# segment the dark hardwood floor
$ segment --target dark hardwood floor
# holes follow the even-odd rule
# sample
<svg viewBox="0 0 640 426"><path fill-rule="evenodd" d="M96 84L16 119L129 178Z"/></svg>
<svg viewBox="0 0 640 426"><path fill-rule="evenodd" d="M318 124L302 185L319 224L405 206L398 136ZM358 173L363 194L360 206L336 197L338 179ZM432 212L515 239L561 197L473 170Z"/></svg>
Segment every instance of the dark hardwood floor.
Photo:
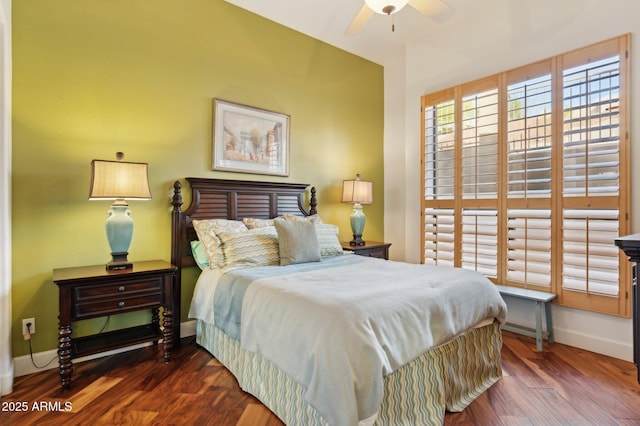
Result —
<svg viewBox="0 0 640 426"><path fill-rule="evenodd" d="M61 392L56 369L17 378L14 383L14 392L1 398L0 424L5 425L171 425L282 425L280 421L257 400L242 391L231 374L208 353L196 345L193 338L186 338L174 354L172 364L163 365L159 348L150 347L74 365L72 390ZM545 342L545 352L536 353L535 340L504 331L503 360L503 378L475 401L463 413L446 413L445 425L640 425L640 386L636 380L636 370L633 364L556 343L549 345ZM50 411L58 408L65 409L66 402L72 411ZM25 406L26 412L14 411Z"/></svg>

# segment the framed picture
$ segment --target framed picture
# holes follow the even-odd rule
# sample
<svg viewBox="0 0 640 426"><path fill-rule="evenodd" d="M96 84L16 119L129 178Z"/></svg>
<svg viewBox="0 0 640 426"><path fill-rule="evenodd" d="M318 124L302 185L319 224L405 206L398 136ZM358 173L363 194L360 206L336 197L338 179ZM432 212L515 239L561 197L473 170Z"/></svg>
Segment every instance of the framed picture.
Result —
<svg viewBox="0 0 640 426"><path fill-rule="evenodd" d="M238 172L285 176L289 176L289 134L290 116L218 99L214 99L213 164L213 170Z"/></svg>

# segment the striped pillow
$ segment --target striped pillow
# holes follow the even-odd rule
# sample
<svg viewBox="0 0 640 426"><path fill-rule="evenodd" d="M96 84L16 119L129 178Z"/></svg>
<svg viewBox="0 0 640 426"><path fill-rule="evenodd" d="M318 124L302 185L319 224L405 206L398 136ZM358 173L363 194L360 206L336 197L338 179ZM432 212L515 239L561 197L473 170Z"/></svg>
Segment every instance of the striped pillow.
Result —
<svg viewBox="0 0 640 426"><path fill-rule="evenodd" d="M222 232L218 233L224 255L224 268L253 266L276 265L280 264L278 238L275 227L266 227L253 229L243 232Z"/></svg>
<svg viewBox="0 0 640 426"><path fill-rule="evenodd" d="M320 248L320 253L322 257L327 257L341 255L344 253L338 237L339 229L336 225L328 224L316 224L315 227L317 237Z"/></svg>
<svg viewBox="0 0 640 426"><path fill-rule="evenodd" d="M192 222L199 239L204 247L205 253L209 261L210 268L219 268L224 266L224 254L221 247L221 243L217 233L224 232L228 233L235 232L243 232L247 231L247 227L240 221L229 220L225 219L210 219L208 220L193 220Z"/></svg>
<svg viewBox="0 0 640 426"><path fill-rule="evenodd" d="M274 222L273 219L265 219L249 218L245 218L244 217L243 222L247 227L249 229L263 228L265 227L274 226Z"/></svg>

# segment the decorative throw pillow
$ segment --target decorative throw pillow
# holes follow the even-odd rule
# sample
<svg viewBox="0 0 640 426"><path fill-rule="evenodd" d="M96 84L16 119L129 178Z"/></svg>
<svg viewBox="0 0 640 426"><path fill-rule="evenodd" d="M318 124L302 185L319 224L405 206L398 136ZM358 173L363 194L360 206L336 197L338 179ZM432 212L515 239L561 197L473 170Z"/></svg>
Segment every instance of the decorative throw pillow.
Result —
<svg viewBox="0 0 640 426"><path fill-rule="evenodd" d="M320 249L321 257L327 257L341 255L344 253L338 237L339 229L336 225L326 224L316 224L315 227L317 237Z"/></svg>
<svg viewBox="0 0 640 426"><path fill-rule="evenodd" d="M233 232L245 232L249 229L240 221L236 221L224 219L211 219L207 220L193 220L192 222L199 239L204 247L204 251L209 262L209 268L221 268L224 264L224 254L221 247L221 243L217 234L220 232L232 233Z"/></svg>
<svg viewBox="0 0 640 426"><path fill-rule="evenodd" d="M320 224L324 223L318 214L316 214L308 216L299 216L291 214L284 214L282 217L287 220L302 220L309 221L315 224Z"/></svg>
<svg viewBox="0 0 640 426"><path fill-rule="evenodd" d="M201 270L208 268L210 264L208 259L203 245L201 241L195 240L196 241L191 241L190 245L191 245L192 254L196 263Z"/></svg>
<svg viewBox="0 0 640 426"><path fill-rule="evenodd" d="M218 233L224 255L224 268L237 267L254 266L275 265L279 265L279 259L278 236L275 227L267 227L248 230L244 232L222 232Z"/></svg>
<svg viewBox="0 0 640 426"><path fill-rule="evenodd" d="M249 218L245 218L244 217L243 222L247 227L249 229L254 229L274 226L274 222L273 219L265 219Z"/></svg>
<svg viewBox="0 0 640 426"><path fill-rule="evenodd" d="M278 237L279 243L279 247L280 265L285 266L285 265L312 262L317 262L321 260L320 247L318 241L314 224L312 222L304 220L292 220L276 219L274 222Z"/></svg>

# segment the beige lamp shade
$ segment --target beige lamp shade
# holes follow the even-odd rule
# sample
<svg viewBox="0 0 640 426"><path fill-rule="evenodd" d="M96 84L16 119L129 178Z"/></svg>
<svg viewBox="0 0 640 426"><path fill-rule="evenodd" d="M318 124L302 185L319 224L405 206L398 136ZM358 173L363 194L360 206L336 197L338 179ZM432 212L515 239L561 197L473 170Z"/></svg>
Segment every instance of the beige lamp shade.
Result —
<svg viewBox="0 0 640 426"><path fill-rule="evenodd" d="M118 161L94 160L91 163L91 185L89 199L135 199L146 200L151 199L151 195L148 178L148 164Z"/></svg>
<svg viewBox="0 0 640 426"><path fill-rule="evenodd" d="M373 183L370 181L362 181L359 174L356 174L356 179L343 181L343 185L342 202L352 203L369 204L373 203Z"/></svg>

